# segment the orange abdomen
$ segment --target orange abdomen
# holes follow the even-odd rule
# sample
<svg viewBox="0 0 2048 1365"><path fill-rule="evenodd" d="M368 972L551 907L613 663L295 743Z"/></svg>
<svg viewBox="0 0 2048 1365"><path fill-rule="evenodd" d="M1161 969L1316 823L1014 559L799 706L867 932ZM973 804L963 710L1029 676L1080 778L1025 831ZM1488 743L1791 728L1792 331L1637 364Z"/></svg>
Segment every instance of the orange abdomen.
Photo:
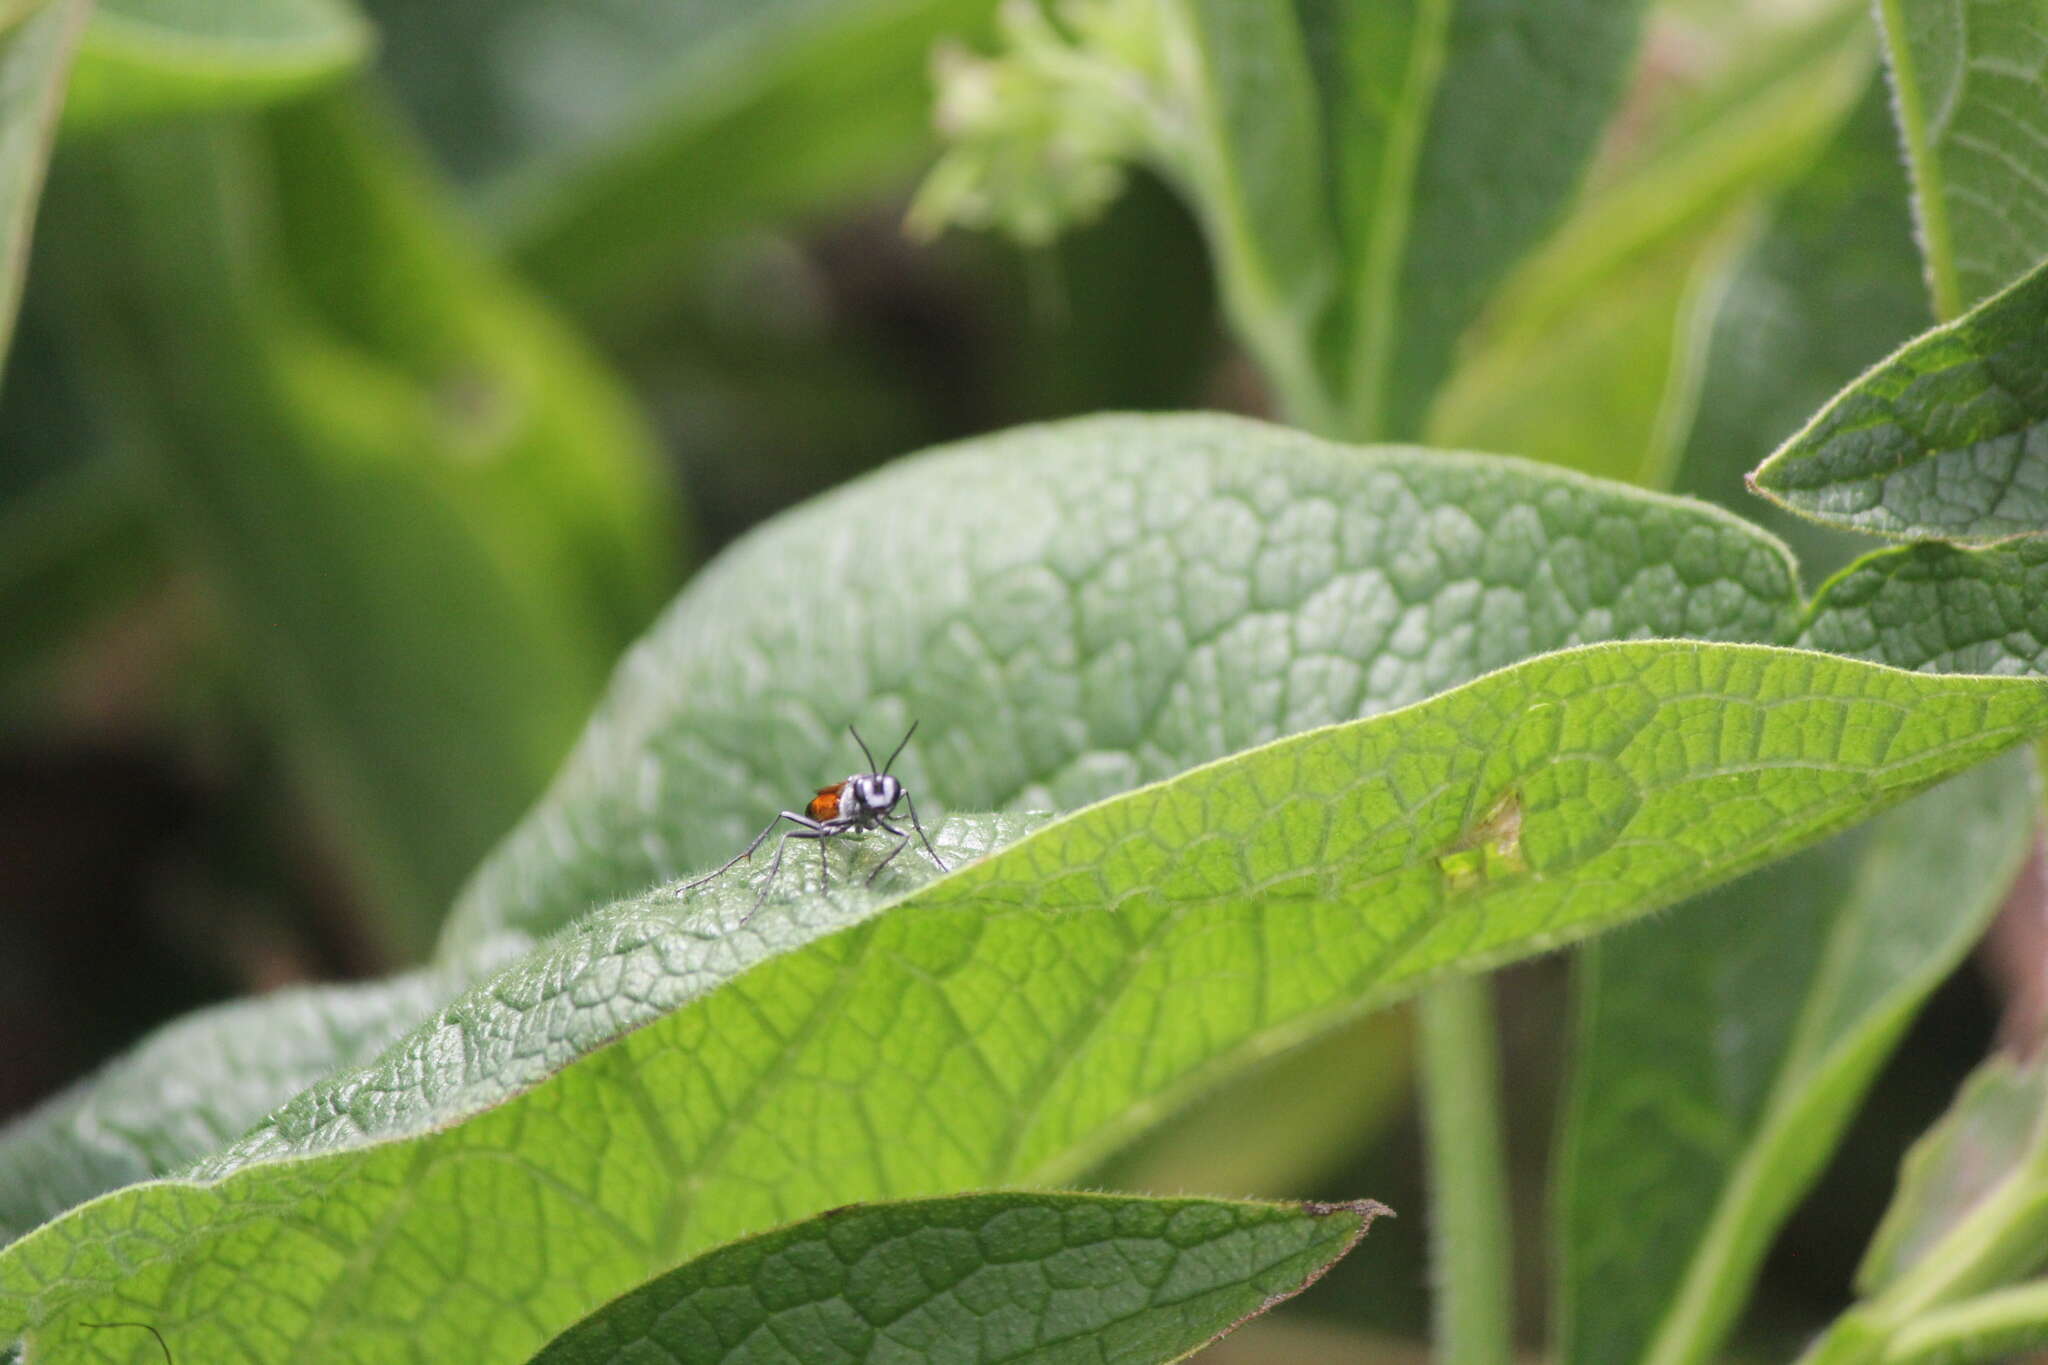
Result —
<svg viewBox="0 0 2048 1365"><path fill-rule="evenodd" d="M840 808L840 796L844 783L818 789L816 794L807 805L806 814L812 819L819 822L829 821L837 818Z"/></svg>

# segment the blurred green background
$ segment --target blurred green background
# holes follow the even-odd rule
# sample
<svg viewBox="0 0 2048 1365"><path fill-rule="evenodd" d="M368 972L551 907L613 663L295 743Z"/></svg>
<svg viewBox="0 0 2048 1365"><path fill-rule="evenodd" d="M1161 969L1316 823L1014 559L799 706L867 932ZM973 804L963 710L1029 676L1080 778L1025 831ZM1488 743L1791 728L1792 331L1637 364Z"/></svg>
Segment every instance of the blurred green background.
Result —
<svg viewBox="0 0 2048 1365"><path fill-rule="evenodd" d="M357 11L332 0L57 0L0 7L0 95L48 127L49 163L0 408L0 1118L45 1097L163 1019L205 1002L300 981L371 976L418 957L462 877L547 782L616 658L698 563L763 517L911 449L1029 421L1108 408L1266 410L1253 370L1223 341L1201 239L1176 198L1142 175L1098 222L1039 250L961 234L918 245L900 227L908 194L931 159L929 56L938 38L986 39L991 0L369 0ZM1869 48L1834 5L1679 3L1656 9L1636 84L1585 193L1655 201L1665 212L1595 280L1572 277L1574 218L1485 321L1431 422L1435 438L1650 481L1704 279L1756 241L1758 213L1867 88ZM1107 1185L1234 1194L1368 1195L1423 1213L1404 1017L1375 1019L1281 1060L1100 1173ZM1972 971L1940 994L1772 1262L1759 1318L1795 1335L1834 1312L1905 1145L1989 1044L1998 1002ZM1425 1335L1423 1216L1384 1225L1294 1312L1217 1348L1216 1359L1343 1357ZM1502 1005L1531 1322L1542 1315L1541 1181L1563 1057L1565 964L1551 959L1506 974ZM1737 439L1715 475L1711 402L1680 480L1689 492L1734 499L1733 474L1760 453ZM44 140L0 147L0 195L19 247ZM1922 302L1858 298L1879 331ZM1843 376L1782 400L1789 425ZM1874 231L1910 252L1897 199ZM1643 175L1651 155L1720 176ZM1586 379L1578 405L1555 399L1567 373ZM1572 326L1604 294L1604 330Z"/></svg>

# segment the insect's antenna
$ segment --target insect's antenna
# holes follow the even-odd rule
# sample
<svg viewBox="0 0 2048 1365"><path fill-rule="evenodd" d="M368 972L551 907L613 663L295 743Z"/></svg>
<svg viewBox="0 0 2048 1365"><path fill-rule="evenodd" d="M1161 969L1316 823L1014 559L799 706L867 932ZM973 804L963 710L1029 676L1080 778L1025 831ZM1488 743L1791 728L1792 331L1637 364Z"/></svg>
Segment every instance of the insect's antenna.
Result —
<svg viewBox="0 0 2048 1365"><path fill-rule="evenodd" d="M918 722L914 720L902 740L891 754L888 761L879 771L884 774L888 774L896 759L907 745L910 738L915 732Z"/></svg>
<svg viewBox="0 0 2048 1365"><path fill-rule="evenodd" d="M859 746L865 759L869 765L868 772L885 772L886 768L878 770L874 766L874 761L871 753L854 727L849 723L849 730Z"/></svg>

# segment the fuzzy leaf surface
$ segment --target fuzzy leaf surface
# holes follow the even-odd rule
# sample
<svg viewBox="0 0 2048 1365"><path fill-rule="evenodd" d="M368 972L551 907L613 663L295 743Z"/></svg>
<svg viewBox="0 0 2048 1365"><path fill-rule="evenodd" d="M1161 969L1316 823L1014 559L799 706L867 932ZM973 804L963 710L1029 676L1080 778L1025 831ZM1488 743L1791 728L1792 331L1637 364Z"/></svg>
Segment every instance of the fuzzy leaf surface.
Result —
<svg viewBox="0 0 2048 1365"><path fill-rule="evenodd" d="M2044 265L1963 316L1906 344L1849 386L1754 471L1751 487L1801 515L1857 530L1903 538L1992 539L2048 530L2048 267Z"/></svg>
<svg viewBox="0 0 2048 1365"><path fill-rule="evenodd" d="M843 864L830 892L810 891L807 858L757 911L754 880L730 877L681 902L663 888L589 918L455 1001L372 1064L319 1085L189 1177L119 1190L48 1224L0 1255L0 1332L26 1331L33 1347L95 1358L90 1322L145 1318L200 1359L518 1360L571 1322L685 1255L843 1202L1066 1178L1204 1080L1447 973L1489 966L1609 927L1807 845L2048 728L2048 680L1919 675L1797 650L1647 641L1547 654L1399 711L1298 734L1092 806L1027 834L1013 817L954 817L935 833L953 874L899 861L877 892Z"/></svg>
<svg viewBox="0 0 2048 1365"><path fill-rule="evenodd" d="M1373 1202L1301 1205L1020 1192L848 1207L710 1252L609 1303L546 1346L533 1365L608 1365L658 1356L677 1365L730 1365L846 1357L959 1362L1053 1362L1080 1358L1133 1365L1178 1360L1297 1292L1350 1250L1386 1208Z"/></svg>

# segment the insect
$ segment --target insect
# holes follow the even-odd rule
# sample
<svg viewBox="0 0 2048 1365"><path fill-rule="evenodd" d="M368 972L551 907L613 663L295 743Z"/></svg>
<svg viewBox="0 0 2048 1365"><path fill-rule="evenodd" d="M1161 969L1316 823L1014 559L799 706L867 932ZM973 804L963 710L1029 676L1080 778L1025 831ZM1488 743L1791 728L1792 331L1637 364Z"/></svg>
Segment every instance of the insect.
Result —
<svg viewBox="0 0 2048 1365"><path fill-rule="evenodd" d="M898 837L898 842L865 878L869 884L911 843L911 836L889 821L898 804L906 807L917 838L940 871L948 870L925 835L909 794L889 771L918 727L914 721L887 761L877 769L871 752L854 727L848 726L871 771L851 775L838 783L819 788L801 813L783 809L742 852L711 873L685 884L676 892L679 897L718 878L742 861L747 861L784 820L799 826L784 832L754 906L758 909L778 876L788 842L793 839L816 841L820 852L821 876L830 882L825 843L840 835L879 828Z"/></svg>

